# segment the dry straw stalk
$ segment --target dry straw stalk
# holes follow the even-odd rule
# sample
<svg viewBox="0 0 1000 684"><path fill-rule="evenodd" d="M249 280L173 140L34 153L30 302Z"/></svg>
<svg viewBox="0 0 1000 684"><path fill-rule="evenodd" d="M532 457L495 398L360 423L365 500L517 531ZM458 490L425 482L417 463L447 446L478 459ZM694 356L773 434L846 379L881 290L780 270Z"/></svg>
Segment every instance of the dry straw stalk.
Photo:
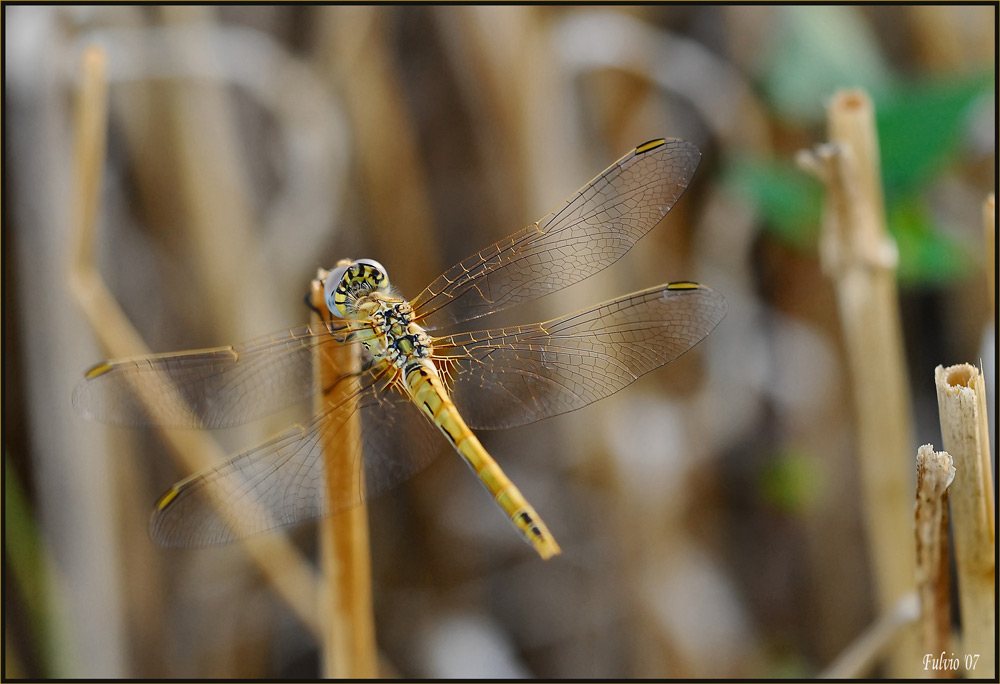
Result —
<svg viewBox="0 0 1000 684"><path fill-rule="evenodd" d="M323 676L330 678L374 678L378 675L371 587L370 552L367 505L361 504L323 519L320 526L321 563L324 582L321 601L325 624L323 643ZM326 417L327 422L334 421L323 433L327 501L332 503L353 498L354 487L364 490L358 413L347 406L347 411L334 412ZM316 345L315 355L316 393L316 411L322 411L326 407L349 399L358 386L356 374L360 362L357 345ZM321 269L316 280L312 280L311 299L315 311L325 314L313 313L314 325L329 321L330 316L323 298L323 281L327 273Z"/></svg>
<svg viewBox="0 0 1000 684"><path fill-rule="evenodd" d="M946 368L939 366L934 370L944 448L954 457L956 476L950 490L952 521L955 540L955 553L962 627L962 646L965 656L979 656L974 669L969 669L969 677L995 677L995 552L994 501L985 395L985 380L977 368L967 363Z"/></svg>
<svg viewBox="0 0 1000 684"><path fill-rule="evenodd" d="M825 271L834 280L853 393L865 524L880 613L886 613L915 588L915 557L912 542L912 432L895 277L897 250L887 231L880 178L880 160L872 100L861 90L838 91L829 104L828 119L830 143L800 156L800 163L819 176L828 188L819 255ZM895 643L888 674L897 677L916 674L921 652L914 632L910 631Z"/></svg>
<svg viewBox="0 0 1000 684"><path fill-rule="evenodd" d="M83 53L83 78L76 118L76 201L70 237L70 289L109 356L117 358L148 355L150 350L105 284L94 262L94 250L101 183L105 156L105 139L107 124L107 58L102 48L90 47ZM314 598L318 583L310 566L283 535L244 540L243 546L252 560L305 625L319 634ZM158 432L176 459L190 472L221 465L226 455L206 433L160 428ZM238 529L244 517L257 512L224 507L219 511Z"/></svg>
<svg viewBox="0 0 1000 684"><path fill-rule="evenodd" d="M948 650L951 618L950 603L948 526L948 488L956 475L952 458L946 451L935 452L931 445L923 445L918 449L916 462L917 479L915 519L918 594L920 598L921 616L921 634L925 653L936 654ZM947 672L936 672L935 675L944 676Z"/></svg>

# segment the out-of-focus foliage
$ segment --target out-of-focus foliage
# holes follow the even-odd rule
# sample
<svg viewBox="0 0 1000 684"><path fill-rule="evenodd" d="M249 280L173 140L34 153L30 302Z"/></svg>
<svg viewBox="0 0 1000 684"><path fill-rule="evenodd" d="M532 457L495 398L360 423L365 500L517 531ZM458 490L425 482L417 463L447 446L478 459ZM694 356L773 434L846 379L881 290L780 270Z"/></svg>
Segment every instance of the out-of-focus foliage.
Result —
<svg viewBox="0 0 1000 684"><path fill-rule="evenodd" d="M791 515L801 515L815 507L818 494L821 489L821 474L815 463L802 450L790 448L777 453L760 472L760 489L763 499L778 510Z"/></svg>
<svg viewBox="0 0 1000 684"><path fill-rule="evenodd" d="M887 206L887 221L899 251L898 277L903 284L925 285L946 283L969 275L973 256L964 248L962 243L943 232L931 216L925 202L919 196L910 195Z"/></svg>
<svg viewBox="0 0 1000 684"><path fill-rule="evenodd" d="M726 181L734 191L753 202L768 230L779 239L803 251L814 251L819 230L822 189L819 183L786 160L770 160L744 157L732 160L726 170Z"/></svg>
<svg viewBox="0 0 1000 684"><path fill-rule="evenodd" d="M4 555L5 591L11 591L4 596L5 611L23 612L27 617L23 623L27 633L7 635L12 640L24 640L20 652L31 664L19 663L25 672L13 676L24 676L29 672L47 676L53 676L53 658L57 652L51 645L53 612L49 603L47 566L43 542L18 474L11 466L9 455L5 452L4 465L4 491L3 495L5 551Z"/></svg>
<svg viewBox="0 0 1000 684"><path fill-rule="evenodd" d="M933 183L949 173L949 161L962 143L972 108L995 95L993 72L971 74L964 77L910 82L895 74L880 55L875 35L846 7L785 7L776 34L759 81L775 114L789 125L815 126L822 116L822 103L835 88L866 87L875 101L888 224L900 251L899 279L902 283L918 285L946 282L969 272L970 255L946 225L941 225L928 208L926 194ZM730 162L727 171L730 187L755 204L767 231L795 248L814 251L820 214L822 194L817 182L795 167L789 155L778 159L742 158Z"/></svg>
<svg viewBox="0 0 1000 684"><path fill-rule="evenodd" d="M941 79L924 83L902 84L874 92L877 125L882 163L882 177L887 198L897 198L919 192L936 177L943 175L966 130L971 107L994 95L995 74L991 72L957 78Z"/></svg>
<svg viewBox="0 0 1000 684"><path fill-rule="evenodd" d="M843 6L805 7L788 6L780 9L774 33L769 34L770 45L760 75L760 84L774 112L783 119L804 123L822 122L824 114L823 104L835 89L847 87L861 87L873 92L883 91L894 79L881 54L876 37L857 12Z"/></svg>

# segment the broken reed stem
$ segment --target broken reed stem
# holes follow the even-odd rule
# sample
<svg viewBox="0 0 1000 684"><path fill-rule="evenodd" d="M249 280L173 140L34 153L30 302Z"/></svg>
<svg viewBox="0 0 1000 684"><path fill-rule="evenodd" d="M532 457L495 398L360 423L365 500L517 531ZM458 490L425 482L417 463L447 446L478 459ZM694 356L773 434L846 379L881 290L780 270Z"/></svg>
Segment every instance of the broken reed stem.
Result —
<svg viewBox="0 0 1000 684"><path fill-rule="evenodd" d="M323 579L321 611L325 618L322 646L323 652L321 676L328 678L374 678L378 674L371 586L370 553L367 505L361 504L325 517L320 524L320 550ZM335 502L355 499L357 490L363 491L363 469L361 455L360 418L357 413L339 411L325 418L336 422L323 431L327 508L332 508ZM356 344L328 344L315 347L316 413L347 398L358 388L359 352ZM322 268L311 285L311 304L324 315L313 314L313 323L320 326L331 318L323 297L323 280L327 274Z"/></svg>
<svg viewBox="0 0 1000 684"><path fill-rule="evenodd" d="M931 445L923 445L918 449L916 461L917 482L915 512L915 530L917 569L917 588L920 601L922 642L925 653L936 654L948 651L951 619L950 602L948 526L948 488L956 475L952 458L946 451L935 452ZM954 676L955 670L936 670L934 676Z"/></svg>
<svg viewBox="0 0 1000 684"><path fill-rule="evenodd" d="M107 62L104 50L96 46L86 48L83 57L83 79L76 119L75 207L70 235L70 290L109 357L118 358L148 355L150 350L106 286L94 261L94 245L105 156L105 140L107 125ZM274 534L267 537L243 540L243 547L255 564L302 621L313 633L319 633L314 600L317 581L307 562L284 535ZM226 455L215 442L203 432L158 428L157 432L163 438L171 453L188 473L224 464ZM239 529L241 510L227 507L219 511ZM137 397L145 398L145 393L137 392Z"/></svg>
<svg viewBox="0 0 1000 684"><path fill-rule="evenodd" d="M996 216L995 197L994 193L990 193L984 203L983 210L983 225L987 259L986 270L988 281L988 294L990 302L990 307L995 319L996 307L995 295L996 291Z"/></svg>
<svg viewBox="0 0 1000 684"><path fill-rule="evenodd" d="M965 654L979 656L975 669L968 672L971 677L995 677L995 551L994 500L985 394L985 380L977 368L967 363L946 368L939 366L935 369L935 377L943 444L954 460L957 475L950 489L950 497L962 630L962 647Z"/></svg>
<svg viewBox="0 0 1000 684"><path fill-rule="evenodd" d="M832 98L828 113L830 143L798 156L801 164L824 180L827 188L820 253L823 269L834 281L852 387L865 525L880 612L887 612L915 588L915 559L912 538L911 419L895 278L897 250L887 231L880 178L880 161L873 106L867 94L859 90L838 91ZM900 677L917 673L921 654L915 632L897 642L887 676Z"/></svg>

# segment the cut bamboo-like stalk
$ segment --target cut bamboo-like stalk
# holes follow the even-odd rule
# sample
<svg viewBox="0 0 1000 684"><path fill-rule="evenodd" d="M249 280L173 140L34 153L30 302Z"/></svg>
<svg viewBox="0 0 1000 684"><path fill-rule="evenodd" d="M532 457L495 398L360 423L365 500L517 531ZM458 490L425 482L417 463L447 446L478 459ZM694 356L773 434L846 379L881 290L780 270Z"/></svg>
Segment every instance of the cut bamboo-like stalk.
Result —
<svg viewBox="0 0 1000 684"><path fill-rule="evenodd" d="M962 630L962 646L965 654L979 657L975 667L967 673L972 677L995 677L995 552L994 501L985 395L985 381L978 369L967 363L946 368L939 366L934 370L944 448L954 457L956 476L950 490L951 514L955 540L955 552Z"/></svg>
<svg viewBox="0 0 1000 684"><path fill-rule="evenodd" d="M321 604L325 622L324 628L322 674L328 678L373 678L377 676L377 661L371 588L370 553L367 506L363 503L321 520L320 528L321 565L324 582ZM352 413L344 424L324 432L323 440L326 480L325 489L328 503L353 498L356 486L363 489L363 468L360 456L361 425L357 413ZM331 345L317 345L315 361L317 412L331 403L338 403L350 397L358 386L356 375L360 360L357 345ZM311 299L313 307L324 315L314 314L314 323L321 324L331 319L323 297L323 280L328 274L321 269L312 284Z"/></svg>
<svg viewBox="0 0 1000 684"><path fill-rule="evenodd" d="M884 613L915 588L915 556L912 541L912 430L895 277L897 249L887 231L880 178L880 161L873 106L867 94L857 89L835 93L828 110L830 144L819 146L814 153L800 154L800 162L821 177L828 188L820 248L822 267L834 281L852 385L865 525L879 608ZM896 678L916 674L921 653L915 631L897 641L887 674Z"/></svg>
<svg viewBox="0 0 1000 684"><path fill-rule="evenodd" d="M106 286L95 264L93 244L96 234L99 201L105 154L105 139L107 124L107 65L104 50L98 47L90 47L83 54L84 77L76 123L77 151L75 175L77 186L76 210L70 233L70 290L109 356L118 358L148 355L150 350ZM319 633L314 597L318 582L308 564L284 536L270 534L267 538L245 539L243 546L257 566L295 613L315 633ZM158 432L170 449L171 454L190 472L220 465L225 461L225 454L206 433L158 428ZM226 507L219 511L238 529L243 510ZM137 396L141 399L147 395L138 391Z"/></svg>
<svg viewBox="0 0 1000 684"><path fill-rule="evenodd" d="M918 450L916 462L917 481L915 515L915 528L917 567L917 585L921 608L921 633L925 653L936 654L947 651L950 631L949 547L948 540L948 487L956 476L952 458L946 451L934 452L932 445L923 445ZM936 677L955 675L955 670L940 670L933 673Z"/></svg>

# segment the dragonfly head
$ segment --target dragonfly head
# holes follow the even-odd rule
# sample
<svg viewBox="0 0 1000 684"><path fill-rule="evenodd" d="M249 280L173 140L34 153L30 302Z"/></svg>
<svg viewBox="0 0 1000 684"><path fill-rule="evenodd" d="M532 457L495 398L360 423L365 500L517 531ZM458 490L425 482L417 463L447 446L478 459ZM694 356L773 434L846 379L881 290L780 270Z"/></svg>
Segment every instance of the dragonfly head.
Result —
<svg viewBox="0 0 1000 684"><path fill-rule="evenodd" d="M358 311L359 300L371 294L389 292L389 280L386 270L379 262L369 259L359 259L357 260L343 260L328 274L324 286L324 297L331 314L339 318L346 318Z"/></svg>

